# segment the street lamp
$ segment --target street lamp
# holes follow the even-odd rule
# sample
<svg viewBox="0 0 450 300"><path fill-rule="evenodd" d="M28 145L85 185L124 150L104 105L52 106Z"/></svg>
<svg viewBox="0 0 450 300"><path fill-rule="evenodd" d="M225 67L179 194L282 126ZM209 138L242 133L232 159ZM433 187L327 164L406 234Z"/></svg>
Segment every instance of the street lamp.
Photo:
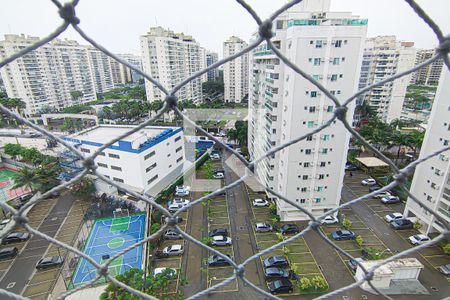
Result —
<svg viewBox="0 0 450 300"><path fill-rule="evenodd" d="M383 254L385 254L383 253L387 251L391 252L392 251L388 248L387 248L380 253L378 252L376 253L377 257L379 257Z"/></svg>

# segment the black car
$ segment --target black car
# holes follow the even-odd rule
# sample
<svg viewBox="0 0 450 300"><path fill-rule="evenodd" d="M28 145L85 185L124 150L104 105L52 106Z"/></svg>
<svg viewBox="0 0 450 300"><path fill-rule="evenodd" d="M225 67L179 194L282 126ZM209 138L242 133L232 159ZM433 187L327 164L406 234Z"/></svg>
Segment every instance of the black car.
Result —
<svg viewBox="0 0 450 300"><path fill-rule="evenodd" d="M8 247L10 248L6 248L0 249L0 259L5 259L14 258L18 253L18 248L14 247Z"/></svg>
<svg viewBox="0 0 450 300"><path fill-rule="evenodd" d="M408 219L397 219L399 220L392 221L390 224L390 226L394 228L396 230L412 229L414 225L413 222Z"/></svg>
<svg viewBox="0 0 450 300"><path fill-rule="evenodd" d="M27 195L23 195L18 198L20 202L21 203L25 203L31 199L34 195L32 194L25 194Z"/></svg>
<svg viewBox="0 0 450 300"><path fill-rule="evenodd" d="M284 234L295 234L300 232L300 228L295 224L284 224L280 229L281 233Z"/></svg>
<svg viewBox="0 0 450 300"><path fill-rule="evenodd" d="M280 256L273 256L265 259L264 262L264 266L265 268L280 267L286 267L290 264L285 256L278 255Z"/></svg>
<svg viewBox="0 0 450 300"><path fill-rule="evenodd" d="M348 171L355 171L359 169L357 166L350 164L346 164L345 166L345 170Z"/></svg>
<svg viewBox="0 0 450 300"><path fill-rule="evenodd" d="M208 259L208 266L227 266L231 264L222 257L218 255L210 255ZM226 256L228 256L231 260L231 256L227 254Z"/></svg>
<svg viewBox="0 0 450 300"><path fill-rule="evenodd" d="M371 186L369 189L369 192L373 192L377 190L381 189L381 186L377 185L373 185L375 186Z"/></svg>
<svg viewBox="0 0 450 300"><path fill-rule="evenodd" d="M223 236L227 237L228 235L228 230L224 228L216 228L218 229L214 229L209 232L209 237L219 236Z"/></svg>
<svg viewBox="0 0 450 300"><path fill-rule="evenodd" d="M38 261L37 265L36 263L36 268L39 269L44 269L53 267L61 265L64 261L64 260L62 257L58 256L53 256L49 257L46 257Z"/></svg>
<svg viewBox="0 0 450 300"><path fill-rule="evenodd" d="M293 286L292 282L288 279L284 278L267 283L269 291L273 294L284 293L292 293L293 291Z"/></svg>
<svg viewBox="0 0 450 300"><path fill-rule="evenodd" d="M356 272L358 266L357 262L362 262L363 260L363 258L356 258L354 259L350 259L347 263L350 268L353 272Z"/></svg>
<svg viewBox="0 0 450 300"><path fill-rule="evenodd" d="M25 241L29 239L30 238L30 234L27 232L14 232L9 234L2 240L2 244L16 243Z"/></svg>
<svg viewBox="0 0 450 300"><path fill-rule="evenodd" d="M290 276L290 272L283 268L273 267L269 267L271 268L266 268L264 271L264 275L266 279L283 278L289 278Z"/></svg>

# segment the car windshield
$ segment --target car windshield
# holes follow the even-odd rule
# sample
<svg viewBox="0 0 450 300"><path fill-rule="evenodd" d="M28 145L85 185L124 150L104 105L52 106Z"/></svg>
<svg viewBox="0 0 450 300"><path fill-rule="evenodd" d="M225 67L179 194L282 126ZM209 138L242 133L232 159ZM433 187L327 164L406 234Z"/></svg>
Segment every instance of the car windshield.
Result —
<svg viewBox="0 0 450 300"><path fill-rule="evenodd" d="M339 230L337 231L336 232L337 235L342 235L343 233L343 231Z"/></svg>
<svg viewBox="0 0 450 300"><path fill-rule="evenodd" d="M274 284L275 288L279 288L283 286L283 283L282 282L278 280L279 281L274 281Z"/></svg>
<svg viewBox="0 0 450 300"><path fill-rule="evenodd" d="M40 262L42 263L46 264L44 263L49 263L53 261L53 258L52 257L49 257L45 258Z"/></svg>

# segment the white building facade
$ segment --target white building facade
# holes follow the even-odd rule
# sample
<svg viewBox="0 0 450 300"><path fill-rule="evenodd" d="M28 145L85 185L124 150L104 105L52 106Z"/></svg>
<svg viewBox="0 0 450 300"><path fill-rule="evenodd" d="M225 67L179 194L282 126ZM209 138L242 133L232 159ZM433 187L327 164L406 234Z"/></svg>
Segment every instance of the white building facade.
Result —
<svg viewBox="0 0 450 300"><path fill-rule="evenodd" d="M438 85L440 77L444 63L442 58L440 58L420 69L416 72L412 74L412 78L411 83L429 85ZM415 65L418 65L435 56L437 53L436 49L422 49L417 51L415 62Z"/></svg>
<svg viewBox="0 0 450 300"><path fill-rule="evenodd" d="M47 107L60 109L64 107L96 100L96 92L106 91L112 87L110 68L105 55L90 46L79 45L76 41L56 39L44 45L15 60L0 69L8 97L13 98L19 98L26 103L25 113L29 115L39 112L42 108ZM0 43L0 59L4 59L39 40L39 38L22 35L16 35L8 34Z"/></svg>
<svg viewBox="0 0 450 300"><path fill-rule="evenodd" d="M208 67L218 61L218 54L214 52L208 51L207 50L206 57L206 66ZM207 80L210 81L215 81L217 80L219 76L219 72L218 68L217 68L207 72Z"/></svg>
<svg viewBox="0 0 450 300"><path fill-rule="evenodd" d="M409 198L406 204L404 215L408 217L417 217L418 221L424 226L420 229L425 233L436 232L442 232L445 230L441 221L437 220L435 216L426 211L425 206L438 214L448 226L450 222L450 150L424 161L416 167L410 191L420 201L419 205ZM421 149L419 159L439 150L450 144L450 72L447 70L443 70L424 139Z"/></svg>
<svg viewBox="0 0 450 300"><path fill-rule="evenodd" d="M152 27L148 33L140 37L141 54L144 71L160 82L164 86L168 89L171 89L183 80L197 72L201 69L202 64L202 51L200 45L192 37L182 33L178 33L159 27ZM193 80L182 87L176 94L180 101L190 100L199 104L202 100L202 77ZM160 100L164 100L164 94L154 85L146 80L146 92L148 101Z"/></svg>
<svg viewBox="0 0 450 300"><path fill-rule="evenodd" d="M394 75L405 71L414 67L415 64L416 50L413 42L397 41L395 36L379 36L372 38L368 38L365 45L361 70L359 89L363 88L388 78ZM400 119L407 87L412 79L410 74L370 90L358 99L358 103L364 101L370 105L376 112L382 121L389 123L396 119Z"/></svg>
<svg viewBox="0 0 450 300"><path fill-rule="evenodd" d="M99 173L137 192L144 193L156 185L167 176L173 173L181 174L185 157L184 137L182 128L174 127L159 127L149 126L120 140L107 148L95 160ZM91 155L100 147L114 138L132 129L134 127L123 125L119 126L107 125L100 125L65 138L65 140L74 144L81 152L87 156Z"/></svg>
<svg viewBox="0 0 450 300"><path fill-rule="evenodd" d="M133 66L141 71L143 70L142 64L142 60L140 56L132 54L118 54L117 56L122 59L123 59ZM134 83L138 82L142 77L139 73L135 71L128 68L126 68L130 74L131 78L131 81Z"/></svg>
<svg viewBox="0 0 450 300"><path fill-rule="evenodd" d="M231 102L240 103L248 95L249 65L249 55L246 53L223 65L224 87L224 102ZM231 36L223 45L223 53L224 59L241 51L248 46L247 42L235 36Z"/></svg>
<svg viewBox="0 0 450 300"><path fill-rule="evenodd" d="M329 12L330 1L307 1L293 7L290 11L279 16L274 23L274 36L272 40L276 47L296 65L319 81L340 99L344 99L356 92L364 41L367 29L367 21L349 13L341 13ZM272 148L312 131L332 117L336 105L314 86L281 62L274 53L263 44L254 50L251 57L249 104L249 133L248 138L249 152L252 159L258 158ZM317 216L339 205L347 153L350 135L340 122L333 122L330 126L311 137L282 150L260 163L256 170L259 180L267 187L287 197ZM291 205L276 199L278 213L283 221L309 219L306 215ZM355 104L350 104L346 119L352 120Z"/></svg>

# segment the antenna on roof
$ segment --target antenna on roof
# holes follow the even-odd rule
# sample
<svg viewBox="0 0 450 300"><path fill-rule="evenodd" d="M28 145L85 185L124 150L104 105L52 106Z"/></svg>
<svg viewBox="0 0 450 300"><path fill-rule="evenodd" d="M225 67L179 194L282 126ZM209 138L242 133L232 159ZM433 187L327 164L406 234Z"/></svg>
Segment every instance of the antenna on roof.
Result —
<svg viewBox="0 0 450 300"><path fill-rule="evenodd" d="M157 17L155 15L155 22L156 26L158 26Z"/></svg>

